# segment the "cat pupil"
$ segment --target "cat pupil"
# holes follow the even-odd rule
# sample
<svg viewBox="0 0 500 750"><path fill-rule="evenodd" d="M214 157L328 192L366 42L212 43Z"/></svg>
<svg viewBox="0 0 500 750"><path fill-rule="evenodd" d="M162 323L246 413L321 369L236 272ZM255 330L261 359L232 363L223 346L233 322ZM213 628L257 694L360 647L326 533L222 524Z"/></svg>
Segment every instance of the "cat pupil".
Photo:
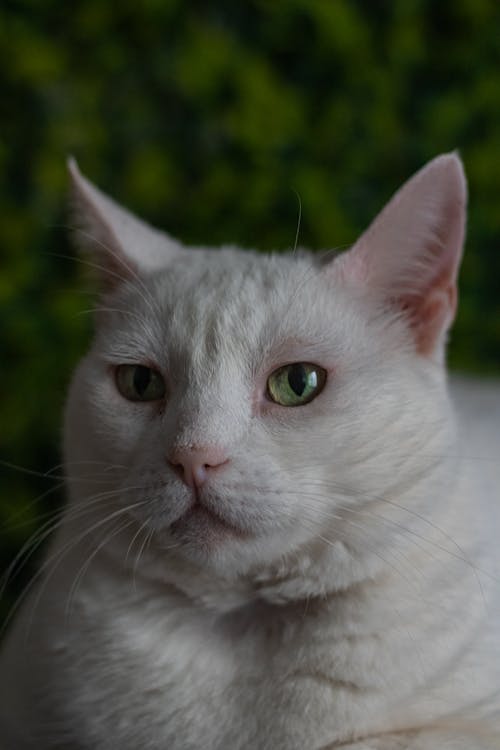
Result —
<svg viewBox="0 0 500 750"><path fill-rule="evenodd" d="M301 396L303 393L307 384L307 375L305 369L302 365L294 365L290 370L288 374L288 382L290 386L294 392L297 396Z"/></svg>
<svg viewBox="0 0 500 750"><path fill-rule="evenodd" d="M145 392L151 380L151 371L149 368L142 366L137 366L134 373L133 384L135 390L139 396L142 396Z"/></svg>

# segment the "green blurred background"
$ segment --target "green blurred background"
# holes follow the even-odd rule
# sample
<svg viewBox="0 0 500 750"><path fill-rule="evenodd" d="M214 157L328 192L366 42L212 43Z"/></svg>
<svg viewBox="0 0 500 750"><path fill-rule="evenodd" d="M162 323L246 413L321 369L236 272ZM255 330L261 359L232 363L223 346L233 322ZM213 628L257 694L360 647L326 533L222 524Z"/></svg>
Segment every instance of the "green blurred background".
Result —
<svg viewBox="0 0 500 750"><path fill-rule="evenodd" d="M65 156L74 153L87 176L136 212L185 241L211 244L230 242L266 249L284 249L294 244L300 195L303 210L299 244L319 249L350 244L400 183L434 154L458 148L464 158L470 186L470 216L467 249L461 279L461 306L449 349L452 367L483 373L500 373L500 66L500 4L495 0L373 2L369 0L294 0L189 2L178 0L75 0L71 2L2 2L0 13L0 192L0 316L0 459L36 473L26 473L0 464L0 568L4 569L26 539L36 529L39 515L56 508L62 500L57 480L36 476L59 464L61 411L71 370L91 336L91 290L72 254L67 234ZM2 600L4 614L32 569L28 566L12 580Z"/></svg>

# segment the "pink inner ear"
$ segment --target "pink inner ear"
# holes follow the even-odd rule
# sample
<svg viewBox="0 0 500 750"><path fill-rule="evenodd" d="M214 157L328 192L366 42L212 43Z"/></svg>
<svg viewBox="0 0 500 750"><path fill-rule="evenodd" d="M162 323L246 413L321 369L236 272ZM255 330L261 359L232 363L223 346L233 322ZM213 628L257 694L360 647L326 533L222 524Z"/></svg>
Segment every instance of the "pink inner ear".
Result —
<svg viewBox="0 0 500 750"><path fill-rule="evenodd" d="M398 308L406 315L418 353L429 356L444 343L444 335L454 318L457 301L456 279L461 255L465 224L466 185L460 159L454 154L437 157L413 177L397 192L350 251L338 259L336 272L343 279L366 291L386 305Z"/></svg>
<svg viewBox="0 0 500 750"><path fill-rule="evenodd" d="M423 298L410 299L401 298L398 303L407 313L409 324L415 339L416 348L419 354L426 356L432 355L440 338L452 323L455 316L457 303L457 288L454 282L434 285Z"/></svg>
<svg viewBox="0 0 500 750"><path fill-rule="evenodd" d="M410 293L401 295L397 302L407 315L409 324L414 336L417 351L424 356L430 356L442 340L445 332L451 325L455 317L457 304L457 287L456 280L462 247L464 226L463 209L454 201L443 201L441 223L423 244L414 269L414 277L411 283L414 289Z"/></svg>

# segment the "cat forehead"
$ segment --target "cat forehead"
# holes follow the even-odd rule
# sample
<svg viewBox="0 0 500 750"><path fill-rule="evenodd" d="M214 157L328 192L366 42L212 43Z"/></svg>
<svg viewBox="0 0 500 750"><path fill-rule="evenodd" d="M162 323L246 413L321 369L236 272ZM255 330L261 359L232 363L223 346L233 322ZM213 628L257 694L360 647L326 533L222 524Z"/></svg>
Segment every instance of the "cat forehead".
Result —
<svg viewBox="0 0 500 750"><path fill-rule="evenodd" d="M199 360L216 352L234 357L271 349L277 350L288 342L332 342L339 329L352 327L345 290L331 279L326 279L316 260L309 254L266 254L229 248L215 250L195 249L181 253L164 270L135 280L118 291L118 298L109 306L129 314L103 317L103 324L108 346L134 346L138 356L146 358L149 352L158 352L159 347L166 347L169 351L186 354Z"/></svg>
<svg viewBox="0 0 500 750"><path fill-rule="evenodd" d="M167 316L183 311L186 320L194 320L208 314L231 312L241 317L286 306L300 285L312 285L317 272L313 259L307 256L296 257L289 255L266 254L232 248L222 248L218 250L192 249L181 253L164 270L150 275L144 279L144 286ZM143 308L148 304L147 294L142 293L140 283L134 283L126 289L127 296L132 297L135 303Z"/></svg>
<svg viewBox="0 0 500 750"><path fill-rule="evenodd" d="M218 291L226 294L251 295L257 293L264 293L293 282L309 272L314 265L312 257L307 254L296 256L289 254L263 253L231 247L223 247L219 249L190 249L178 254L163 272L156 277L161 291L162 285L166 292L174 295L184 290L194 290L198 288L213 292Z"/></svg>

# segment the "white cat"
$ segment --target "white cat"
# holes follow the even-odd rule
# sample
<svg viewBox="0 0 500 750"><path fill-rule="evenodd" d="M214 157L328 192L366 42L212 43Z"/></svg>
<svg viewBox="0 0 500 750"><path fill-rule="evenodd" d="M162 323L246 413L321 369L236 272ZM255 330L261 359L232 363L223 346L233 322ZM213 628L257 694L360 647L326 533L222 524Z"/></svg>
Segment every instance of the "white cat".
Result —
<svg viewBox="0 0 500 750"><path fill-rule="evenodd" d="M41 572L7 638L0 661L0 743L5 750L316 750L341 747L359 750L471 750L500 747L500 473L500 389L461 381L455 383L459 428L450 404L444 362L445 339L456 309L456 280L464 235L466 186L460 159L454 154L437 157L403 186L350 251L333 258L300 253L264 255L232 248L186 248L132 216L95 188L69 164L83 241L101 272L104 287L93 346L76 370L67 405L64 442L69 504Z"/></svg>

